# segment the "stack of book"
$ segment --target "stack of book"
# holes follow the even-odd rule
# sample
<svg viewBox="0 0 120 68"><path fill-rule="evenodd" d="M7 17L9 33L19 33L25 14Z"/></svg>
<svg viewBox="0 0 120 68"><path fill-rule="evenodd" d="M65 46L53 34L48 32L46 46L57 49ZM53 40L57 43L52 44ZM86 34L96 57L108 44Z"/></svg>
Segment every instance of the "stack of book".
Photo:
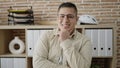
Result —
<svg viewBox="0 0 120 68"><path fill-rule="evenodd" d="M8 17L8 25L12 24L16 25L14 24L34 24L34 18L33 14L32 5L31 8L25 9L19 9L19 7L23 7L24 6L20 6L18 7L17 5L17 9L14 9L13 6L11 7L10 8L8 11L9 12ZM14 7L16 7L15 5Z"/></svg>

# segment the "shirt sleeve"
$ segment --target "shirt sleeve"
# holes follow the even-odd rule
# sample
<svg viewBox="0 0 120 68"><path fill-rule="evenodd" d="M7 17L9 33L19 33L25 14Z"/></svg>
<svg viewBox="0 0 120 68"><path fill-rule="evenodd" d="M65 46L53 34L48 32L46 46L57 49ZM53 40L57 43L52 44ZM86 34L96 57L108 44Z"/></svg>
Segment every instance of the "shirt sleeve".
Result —
<svg viewBox="0 0 120 68"><path fill-rule="evenodd" d="M37 42L37 44L34 49L33 58L33 68L67 68L69 67L65 66L54 63L53 62L48 60L49 50L49 46L48 48L49 44L48 40L49 41L47 34L49 33L46 32L42 34L40 38Z"/></svg>
<svg viewBox="0 0 120 68"><path fill-rule="evenodd" d="M82 44L76 44L80 46L81 46L78 52L75 48L76 47L72 45L73 41L69 39L66 40L61 43L60 45L63 49L63 53L65 56L67 60L67 62L70 67L71 68L90 68L92 56L92 48L90 40L89 40L85 38L84 38L80 41L82 41Z"/></svg>

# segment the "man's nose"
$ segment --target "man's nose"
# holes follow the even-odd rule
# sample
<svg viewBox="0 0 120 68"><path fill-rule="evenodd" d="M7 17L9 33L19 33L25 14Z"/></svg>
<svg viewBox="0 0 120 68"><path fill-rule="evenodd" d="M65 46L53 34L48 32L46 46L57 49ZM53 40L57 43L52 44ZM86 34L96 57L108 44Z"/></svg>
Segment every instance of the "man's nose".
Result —
<svg viewBox="0 0 120 68"><path fill-rule="evenodd" d="M63 22L65 23L68 23L69 19L67 15L63 18Z"/></svg>

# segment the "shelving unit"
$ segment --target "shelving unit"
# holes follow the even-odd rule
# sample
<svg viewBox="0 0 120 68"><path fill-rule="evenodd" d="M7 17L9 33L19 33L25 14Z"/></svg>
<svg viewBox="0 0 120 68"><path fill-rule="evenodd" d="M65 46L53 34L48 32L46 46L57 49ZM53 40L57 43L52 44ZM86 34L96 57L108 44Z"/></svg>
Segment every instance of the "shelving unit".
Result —
<svg viewBox="0 0 120 68"><path fill-rule="evenodd" d="M52 29L58 27L55 25L18 25L12 26L2 25L4 26L0 26L0 41L1 39L0 44L0 58L25 58L26 60L25 59L26 64L26 68L32 68L32 57L30 57L29 58L28 53L27 46L28 48L27 39L27 33L26 35L27 30L32 29L32 30L45 29ZM112 29L113 42L112 49L112 54L113 52L112 56L99 56L93 57L92 64L96 64L102 66L99 68L116 68L116 28L115 24L100 24L98 25L78 25L77 24L76 29L79 31L83 34L85 34L85 30L88 29ZM22 39L24 41L25 45L26 48L24 53L17 55L15 55L11 54L8 48L9 43L16 35L20 37L20 39Z"/></svg>

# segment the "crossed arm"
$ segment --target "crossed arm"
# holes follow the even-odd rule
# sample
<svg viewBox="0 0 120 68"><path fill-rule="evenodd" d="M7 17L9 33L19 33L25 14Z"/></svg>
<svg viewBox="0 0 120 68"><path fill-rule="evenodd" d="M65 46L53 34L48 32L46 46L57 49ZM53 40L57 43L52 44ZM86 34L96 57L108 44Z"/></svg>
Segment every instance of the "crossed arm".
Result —
<svg viewBox="0 0 120 68"><path fill-rule="evenodd" d="M69 66L65 66L57 64L52 62L47 58L49 53L48 49L49 50L48 44L49 46L49 42L46 41L49 41L47 34L44 34L37 44L34 51L33 60L33 68L89 68L91 64L91 56L92 58L91 54L92 56L91 52L92 48L91 50L90 40L87 40L83 38L82 40L84 40L81 45L82 45L79 50L78 52L72 44L72 41L69 39L65 39L65 40L61 42L60 46L61 46L63 50L63 54L65 55L68 65Z"/></svg>

